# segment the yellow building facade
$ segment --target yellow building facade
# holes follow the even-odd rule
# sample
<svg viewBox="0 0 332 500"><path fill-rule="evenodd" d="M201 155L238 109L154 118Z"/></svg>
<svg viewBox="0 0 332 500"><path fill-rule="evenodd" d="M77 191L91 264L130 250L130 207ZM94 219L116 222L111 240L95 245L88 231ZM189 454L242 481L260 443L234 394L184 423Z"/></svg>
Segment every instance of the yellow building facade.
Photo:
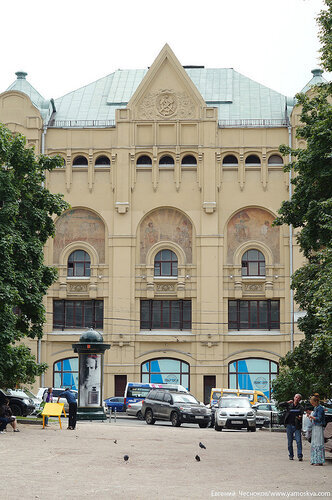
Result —
<svg viewBox="0 0 332 500"><path fill-rule="evenodd" d="M0 97L0 121L24 135L37 152L63 156L63 166L47 174L46 185L53 193L62 192L72 208L56 220L56 236L45 246L45 262L59 269L59 277L45 298L47 321L42 342L29 342L38 359L50 367L38 385L77 387L77 359L71 347L87 327L94 327L112 347L105 355L104 378L104 396L122 395L126 381L182 383L201 400L207 401L211 386L261 389L270 396L271 382L278 372L278 362L301 338L296 327L297 309L293 305L290 289L290 271L304 262L289 228L272 226L282 201L289 198L289 175L283 172L283 165L289 161L278 153L280 143L301 147L294 136L299 114L293 100L250 80L232 69L210 69L182 66L167 44L148 70L118 71L56 100L47 101L27 82L25 73L17 72L17 79ZM315 70L311 84L322 81L321 71Z"/></svg>

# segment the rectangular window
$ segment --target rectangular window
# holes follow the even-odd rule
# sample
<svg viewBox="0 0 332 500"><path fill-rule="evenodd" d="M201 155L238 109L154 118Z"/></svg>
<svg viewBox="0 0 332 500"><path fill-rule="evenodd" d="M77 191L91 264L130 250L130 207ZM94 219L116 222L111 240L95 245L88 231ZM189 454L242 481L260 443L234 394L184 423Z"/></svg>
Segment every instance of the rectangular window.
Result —
<svg viewBox="0 0 332 500"><path fill-rule="evenodd" d="M191 300L141 300L141 305L140 328L144 330L161 329L174 329L176 330L191 329Z"/></svg>
<svg viewBox="0 0 332 500"><path fill-rule="evenodd" d="M271 330L280 328L280 305L279 300L230 300L228 304L228 326L230 330L256 329Z"/></svg>
<svg viewBox="0 0 332 500"><path fill-rule="evenodd" d="M73 328L103 328L103 300L53 300L53 328L63 330Z"/></svg>

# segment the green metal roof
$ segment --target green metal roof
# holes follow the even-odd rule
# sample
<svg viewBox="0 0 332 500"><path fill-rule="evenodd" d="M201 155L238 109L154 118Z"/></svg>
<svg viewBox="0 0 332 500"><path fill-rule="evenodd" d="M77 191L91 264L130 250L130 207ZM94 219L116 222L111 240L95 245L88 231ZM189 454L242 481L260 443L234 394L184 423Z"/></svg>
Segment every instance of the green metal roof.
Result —
<svg viewBox="0 0 332 500"><path fill-rule="evenodd" d="M41 111L45 123L47 123L52 113L51 125L76 127L85 126L108 126L115 121L115 110L125 107L148 71L146 68L139 70L119 70L85 86L71 92L55 100L55 111L51 108L52 101L46 101L26 79L26 72L17 72L17 80L6 90L17 90L23 92L29 96L36 107ZM218 107L218 121L226 123L242 121L264 122L269 121L284 122L291 109L292 100L277 92L248 78L231 68L222 68L218 69L199 67L190 68L184 67L186 72L196 86L208 106Z"/></svg>
<svg viewBox="0 0 332 500"><path fill-rule="evenodd" d="M48 121L53 111L53 105L52 100L46 100L26 79L27 73L23 71L19 71L15 73L17 78L6 90L8 91L13 90L22 92L28 96L33 104L40 112L44 122Z"/></svg>
<svg viewBox="0 0 332 500"><path fill-rule="evenodd" d="M313 76L311 79L301 91L301 93L306 93L312 86L322 84L327 83L327 80L322 76L323 72L324 71L318 68L319 69L314 69L310 72L314 75Z"/></svg>
<svg viewBox="0 0 332 500"><path fill-rule="evenodd" d="M195 68L185 68L186 71L207 104L218 108L219 120L238 120L242 119L267 120L284 120L286 115L286 97L281 94L250 79L230 68L215 69ZM115 120L115 109L125 107L146 74L148 70L118 70L109 75L55 100L56 112L53 118L57 121L74 121Z"/></svg>

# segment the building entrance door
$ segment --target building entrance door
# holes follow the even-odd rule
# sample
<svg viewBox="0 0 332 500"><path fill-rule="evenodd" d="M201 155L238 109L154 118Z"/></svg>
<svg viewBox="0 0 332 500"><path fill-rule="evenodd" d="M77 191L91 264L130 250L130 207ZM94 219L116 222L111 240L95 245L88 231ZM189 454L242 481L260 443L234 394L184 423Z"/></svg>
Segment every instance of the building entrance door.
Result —
<svg viewBox="0 0 332 500"><path fill-rule="evenodd" d="M204 404L209 404L210 400L211 390L212 388L216 387L216 376L214 375L210 375L208 376L204 376Z"/></svg>
<svg viewBox="0 0 332 500"><path fill-rule="evenodd" d="M127 375L115 375L114 378L114 385L115 389L114 396L119 396L123 397L125 392L125 390L127 383Z"/></svg>

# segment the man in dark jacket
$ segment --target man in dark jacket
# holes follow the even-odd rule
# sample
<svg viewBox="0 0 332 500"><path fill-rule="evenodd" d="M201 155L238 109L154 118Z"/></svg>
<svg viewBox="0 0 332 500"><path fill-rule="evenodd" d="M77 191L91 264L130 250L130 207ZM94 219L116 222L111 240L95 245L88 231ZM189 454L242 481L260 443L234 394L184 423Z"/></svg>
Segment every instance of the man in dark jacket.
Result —
<svg viewBox="0 0 332 500"><path fill-rule="evenodd" d="M288 445L289 459L293 460L294 456L293 445L293 441L295 437L295 439L297 446L297 452L298 460L303 461L302 448L301 430L302 426L302 416L304 412L303 407L299 404L302 397L300 394L296 394L292 400L278 404L282 408L286 408L286 411L284 419L284 423L286 427Z"/></svg>
<svg viewBox="0 0 332 500"><path fill-rule="evenodd" d="M74 430L76 426L77 408L77 404L75 394L71 392L70 388L66 388L64 392L62 392L58 397L57 402L58 404L60 397L66 398L69 405L69 422L68 429L70 430Z"/></svg>

